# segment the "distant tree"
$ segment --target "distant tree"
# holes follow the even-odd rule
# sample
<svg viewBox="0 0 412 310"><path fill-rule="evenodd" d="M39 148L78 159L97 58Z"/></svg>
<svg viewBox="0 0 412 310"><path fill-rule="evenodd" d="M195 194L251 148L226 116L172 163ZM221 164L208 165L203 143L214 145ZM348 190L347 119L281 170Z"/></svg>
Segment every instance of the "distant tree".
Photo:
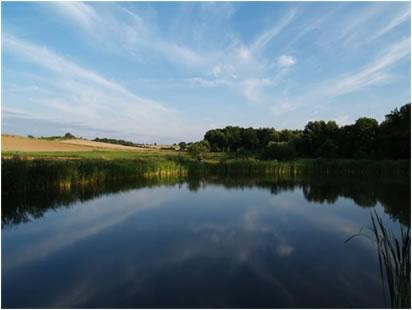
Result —
<svg viewBox="0 0 412 310"><path fill-rule="evenodd" d="M395 109L385 116L385 119L379 127L379 142L383 153L386 158L391 158L395 159L402 158L411 158L411 143L410 145L411 137L411 104L409 103L399 109Z"/></svg>
<svg viewBox="0 0 412 310"><path fill-rule="evenodd" d="M243 130L241 138L241 146L248 150L252 150L256 148L258 146L259 142L259 140L257 136L256 130L250 127L248 128Z"/></svg>
<svg viewBox="0 0 412 310"><path fill-rule="evenodd" d="M273 141L274 142L278 142L279 140L279 134L275 129L271 128L260 128L256 130L256 134L259 141L259 147L263 147L267 146L269 142Z"/></svg>
<svg viewBox="0 0 412 310"><path fill-rule="evenodd" d="M210 145L212 151L222 151L226 149L228 145L228 140L226 135L224 131L219 129L214 129L206 132L204 139L208 141Z"/></svg>
<svg viewBox="0 0 412 310"><path fill-rule="evenodd" d="M69 132L67 132L64 136L63 138L66 139L72 139L77 138Z"/></svg>
<svg viewBox="0 0 412 310"><path fill-rule="evenodd" d="M293 143L289 142L270 142L262 151L261 157L264 159L274 159L282 161L287 160L291 160L295 158L296 154L296 152Z"/></svg>
<svg viewBox="0 0 412 310"><path fill-rule="evenodd" d="M375 119L363 117L358 119L353 126L353 135L351 138L355 145L355 152L363 154L367 157L370 155L376 146L377 140L376 142L378 131L378 123Z"/></svg>
<svg viewBox="0 0 412 310"><path fill-rule="evenodd" d="M320 147L325 143L328 138L333 141L336 137L338 129L336 122L332 121L327 122L323 121L312 121L307 123L304 130L303 135L303 143L304 153L312 157L317 156L317 153Z"/></svg>
<svg viewBox="0 0 412 310"><path fill-rule="evenodd" d="M177 145L179 146L179 150L181 151L185 151L187 147L187 146L186 142L181 142Z"/></svg>
<svg viewBox="0 0 412 310"><path fill-rule="evenodd" d="M228 147L230 151L234 152L238 150L242 145L242 132L244 129L237 126L227 126L224 130L226 134L228 141Z"/></svg>
<svg viewBox="0 0 412 310"><path fill-rule="evenodd" d="M32 135L28 135L28 138L33 139L35 137Z"/></svg>
<svg viewBox="0 0 412 310"><path fill-rule="evenodd" d="M411 154L410 139L411 135L410 126L411 120L410 103L394 110L386 116L385 121L379 125L375 119L363 117L358 119L354 124L339 127L335 121L309 121L303 130L295 130L285 129L278 131L273 128L244 128L236 126L228 126L222 129L212 129L206 132L204 139L209 142L211 151L222 151L236 153L236 156L249 156L255 154L265 154L272 158L281 157L288 152L294 156L311 158L315 157L334 158L356 158L389 159L410 158ZM276 144L272 143L287 143L285 144Z"/></svg>
<svg viewBox="0 0 412 310"><path fill-rule="evenodd" d="M335 144L331 139L327 139L319 148L317 152L318 156L325 158L336 158L337 156L338 147Z"/></svg>
<svg viewBox="0 0 412 310"><path fill-rule="evenodd" d="M201 140L203 141L193 143L188 147L188 151L192 158L202 161L203 159L204 153L208 152L210 149L210 145L208 141L206 140Z"/></svg>

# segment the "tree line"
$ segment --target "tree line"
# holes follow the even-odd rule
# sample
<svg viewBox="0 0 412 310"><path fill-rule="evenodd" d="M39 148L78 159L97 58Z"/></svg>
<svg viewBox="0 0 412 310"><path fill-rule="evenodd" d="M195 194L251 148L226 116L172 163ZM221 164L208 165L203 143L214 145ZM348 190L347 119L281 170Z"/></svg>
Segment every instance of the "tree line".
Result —
<svg viewBox="0 0 412 310"><path fill-rule="evenodd" d="M256 155L262 159L270 159L287 160L297 158L339 158L362 159L403 159L411 157L411 104L409 103L392 111L385 116L385 120L379 124L376 119L364 117L360 118L353 124L340 127L335 121L311 121L307 123L303 130L293 130L285 129L280 131L273 128L244 128L237 126L228 126L222 129L214 129L207 131L202 141L193 143L187 149L194 157L206 151L219 152L234 152L238 154ZM181 149L185 143L180 143Z"/></svg>

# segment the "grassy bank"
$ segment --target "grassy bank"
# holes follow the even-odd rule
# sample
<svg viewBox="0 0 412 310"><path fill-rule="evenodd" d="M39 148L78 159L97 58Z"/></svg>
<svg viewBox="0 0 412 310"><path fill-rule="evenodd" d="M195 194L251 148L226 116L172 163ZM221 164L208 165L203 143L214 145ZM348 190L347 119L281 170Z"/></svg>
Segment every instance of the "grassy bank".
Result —
<svg viewBox="0 0 412 310"><path fill-rule="evenodd" d="M70 187L83 184L102 184L109 181L124 179L138 179L146 176L161 175L191 175L200 176L204 175L233 176L324 175L353 176L371 175L405 177L410 176L410 161L404 160L395 161L306 159L282 162L274 161L261 161L254 159L235 159L226 157L222 154L212 153L206 155L205 160L201 162L191 159L186 153L157 151L153 152L96 151L96 152L58 153L26 153L22 154L10 153L2 153L2 174L3 190L12 191L22 191L44 189L55 187Z"/></svg>
<svg viewBox="0 0 412 310"><path fill-rule="evenodd" d="M156 175L175 175L184 176L188 175L201 176L207 175L228 176L276 176L315 175L330 175L349 176L372 175L406 177L410 175L410 161L341 160L305 159L284 162L274 161L263 161L252 158L235 158L229 154L223 153L206 153L202 162L191 159L186 152L166 151L132 152L126 151L111 151L102 150L90 152L2 152L2 173L3 191L20 192L53 188L69 188L80 185L91 184L99 185L118 180L134 180Z"/></svg>

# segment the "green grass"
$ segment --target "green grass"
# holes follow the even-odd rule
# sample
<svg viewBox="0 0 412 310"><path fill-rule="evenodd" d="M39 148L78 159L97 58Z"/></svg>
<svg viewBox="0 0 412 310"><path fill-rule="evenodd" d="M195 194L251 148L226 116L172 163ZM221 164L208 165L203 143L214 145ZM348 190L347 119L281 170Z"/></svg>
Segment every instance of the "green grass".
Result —
<svg viewBox="0 0 412 310"><path fill-rule="evenodd" d="M121 159L130 160L138 159L169 160L177 159L181 158L189 160L190 156L185 152L162 150L131 151L125 150L92 150L94 151L54 152L29 152L7 151L2 151L2 158L38 159L92 159L115 160ZM211 152L204 155L204 160L207 162L215 162L227 159L229 156L224 153Z"/></svg>
<svg viewBox="0 0 412 310"><path fill-rule="evenodd" d="M409 174L410 166L410 160L370 160L364 159L360 160L348 159L335 159L331 160L325 159L297 159L289 161L265 160L259 160L253 157L239 157L235 153L213 152L203 154L203 162L207 164L224 164L239 168L252 166L259 167L272 167L274 166L289 170L294 169L309 169L313 171L322 169L326 173L329 171L333 172L337 170L344 171L348 174L374 170L393 170ZM164 150L130 151L126 150L92 150L94 151L52 152L30 152L2 151L2 158L33 159L64 160L68 159L119 160L141 160L139 159L151 160L194 161L187 152Z"/></svg>

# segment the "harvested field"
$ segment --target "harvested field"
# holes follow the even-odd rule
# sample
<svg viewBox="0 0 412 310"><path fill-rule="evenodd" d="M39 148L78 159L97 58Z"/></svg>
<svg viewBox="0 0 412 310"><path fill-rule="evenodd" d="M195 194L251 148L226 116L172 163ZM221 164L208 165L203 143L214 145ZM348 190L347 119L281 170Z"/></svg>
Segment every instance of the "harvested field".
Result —
<svg viewBox="0 0 412 310"><path fill-rule="evenodd" d="M127 146L116 144L92 141L88 140L74 139L70 139L68 140L62 140L59 142L66 144L79 146L83 146L90 147L94 149L98 149L102 148L106 149L133 150L145 151L147 149L138 147L131 146Z"/></svg>
<svg viewBox="0 0 412 310"><path fill-rule="evenodd" d="M144 148L132 147L106 143L78 139L62 140L47 140L8 135L2 135L1 146L2 151L11 151L34 152L67 152L78 151L109 150L121 150L140 151L144 151Z"/></svg>

